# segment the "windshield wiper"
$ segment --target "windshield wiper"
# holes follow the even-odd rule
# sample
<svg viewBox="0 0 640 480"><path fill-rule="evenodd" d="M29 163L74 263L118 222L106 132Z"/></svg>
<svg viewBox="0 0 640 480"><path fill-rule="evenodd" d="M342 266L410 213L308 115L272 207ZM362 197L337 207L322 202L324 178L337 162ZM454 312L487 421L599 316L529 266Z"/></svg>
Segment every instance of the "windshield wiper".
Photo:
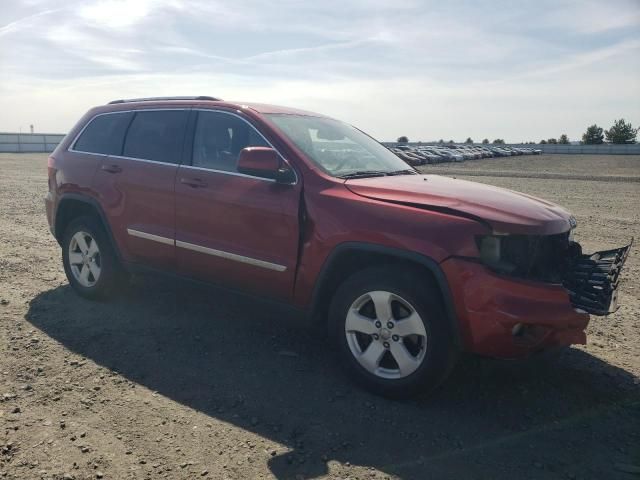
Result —
<svg viewBox="0 0 640 480"><path fill-rule="evenodd" d="M373 170L364 170L362 171L358 171L347 173L341 175L337 175L337 178L346 179L361 178L381 176L386 176L387 174L386 172Z"/></svg>
<svg viewBox="0 0 640 480"><path fill-rule="evenodd" d="M399 170L388 172L385 173L390 176L399 175L414 175L419 174L418 172L412 169L401 169L403 170Z"/></svg>

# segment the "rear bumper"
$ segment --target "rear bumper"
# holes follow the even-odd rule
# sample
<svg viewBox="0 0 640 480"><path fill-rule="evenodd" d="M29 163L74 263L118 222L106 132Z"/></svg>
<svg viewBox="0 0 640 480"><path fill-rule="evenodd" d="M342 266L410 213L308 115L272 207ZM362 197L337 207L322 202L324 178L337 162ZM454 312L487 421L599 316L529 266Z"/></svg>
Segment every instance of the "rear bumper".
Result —
<svg viewBox="0 0 640 480"><path fill-rule="evenodd" d="M479 263L462 259L451 258L440 264L448 280L463 341L466 350L477 354L505 358L521 357L551 347L586 343L585 330L589 321L589 315L576 310L571 303L568 291L561 285L527 281L498 275Z"/></svg>

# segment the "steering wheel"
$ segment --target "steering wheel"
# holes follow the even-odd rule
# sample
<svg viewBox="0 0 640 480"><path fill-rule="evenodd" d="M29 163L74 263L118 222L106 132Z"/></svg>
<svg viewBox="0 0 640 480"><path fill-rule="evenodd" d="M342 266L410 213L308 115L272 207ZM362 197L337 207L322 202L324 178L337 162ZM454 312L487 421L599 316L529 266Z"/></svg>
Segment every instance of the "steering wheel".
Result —
<svg viewBox="0 0 640 480"><path fill-rule="evenodd" d="M331 157L331 159L336 161L337 163L332 170L334 171L339 171L348 163L350 159L350 155L337 155L336 152L324 149L323 148L323 153Z"/></svg>

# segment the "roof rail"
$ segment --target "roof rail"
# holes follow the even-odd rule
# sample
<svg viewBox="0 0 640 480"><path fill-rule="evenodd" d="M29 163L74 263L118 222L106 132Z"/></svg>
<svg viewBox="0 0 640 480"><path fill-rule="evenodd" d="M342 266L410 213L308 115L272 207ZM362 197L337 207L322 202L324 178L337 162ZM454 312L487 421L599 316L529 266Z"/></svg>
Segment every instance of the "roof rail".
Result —
<svg viewBox="0 0 640 480"><path fill-rule="evenodd" d="M166 97L149 97L143 98L123 99L113 100L107 104L133 103L132 102L158 101L171 100L200 100L217 101L221 101L221 99L210 96L170 96Z"/></svg>

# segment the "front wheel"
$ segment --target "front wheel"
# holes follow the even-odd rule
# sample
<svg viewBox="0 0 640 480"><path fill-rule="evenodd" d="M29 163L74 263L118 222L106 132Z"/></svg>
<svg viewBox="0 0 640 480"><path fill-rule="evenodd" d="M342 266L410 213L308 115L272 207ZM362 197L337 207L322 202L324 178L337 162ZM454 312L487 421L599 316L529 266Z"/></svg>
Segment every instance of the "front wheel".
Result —
<svg viewBox="0 0 640 480"><path fill-rule="evenodd" d="M431 390L438 386L451 370L456 356L453 341L439 296L432 285L414 271L396 268L372 268L354 274L339 287L333 299L330 311L330 327L342 358L350 373L356 381L372 392L389 397L400 398Z"/></svg>

